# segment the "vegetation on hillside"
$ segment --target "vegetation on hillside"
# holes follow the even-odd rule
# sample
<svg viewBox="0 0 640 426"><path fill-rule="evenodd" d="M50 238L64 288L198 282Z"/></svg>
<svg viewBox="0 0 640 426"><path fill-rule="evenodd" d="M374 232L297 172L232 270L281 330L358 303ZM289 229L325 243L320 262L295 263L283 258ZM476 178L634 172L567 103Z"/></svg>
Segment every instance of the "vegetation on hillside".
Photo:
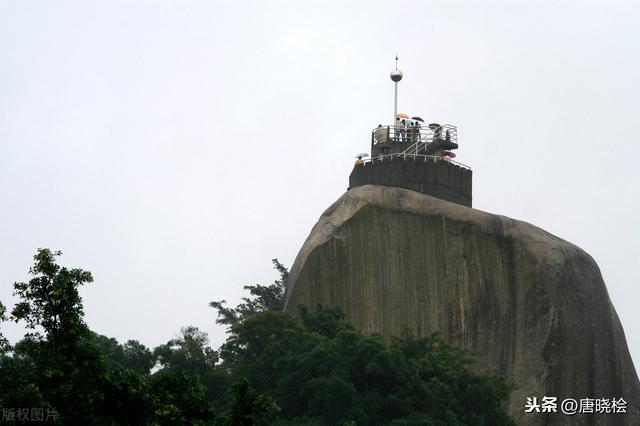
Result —
<svg viewBox="0 0 640 426"><path fill-rule="evenodd" d="M289 271L275 259L273 263L281 277L270 285L246 286L250 294L235 308L227 308L224 301L210 303L218 315L217 322L228 327L228 339L218 350L211 348L206 334L193 326L185 326L178 336L152 350L134 339L123 343L91 331L86 324L79 288L94 281L90 272L58 266L56 257L61 253L39 248L29 282L14 283L14 294L20 299L10 312L0 303L0 321L20 321L30 331L13 347L0 333L0 404L10 421L20 422L18 409L33 408L27 415L42 414L58 424L109 425L193 425L513 425L501 408L509 390L502 378L475 373L469 369L470 357L464 352L448 346L437 337L415 338L409 332L388 341L377 335L364 336L350 325L338 308L321 306L311 311L302 306L295 317L282 309Z"/></svg>

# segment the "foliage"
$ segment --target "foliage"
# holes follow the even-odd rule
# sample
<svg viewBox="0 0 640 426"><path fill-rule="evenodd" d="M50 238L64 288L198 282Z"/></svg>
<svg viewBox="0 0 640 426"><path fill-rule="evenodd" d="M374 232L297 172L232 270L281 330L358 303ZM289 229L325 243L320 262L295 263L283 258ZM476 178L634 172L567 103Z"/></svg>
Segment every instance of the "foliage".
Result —
<svg viewBox="0 0 640 426"><path fill-rule="evenodd" d="M0 355L1 355L10 351L11 349L11 345L10 345L8 340L3 336L0 328ZM0 324L3 322L7 321L6 311L6 307L0 301Z"/></svg>
<svg viewBox="0 0 640 426"><path fill-rule="evenodd" d="M81 299L78 292L79 287L94 280L91 273L80 269L68 269L57 265L55 258L61 255L60 251L53 252L48 249L40 248L34 257L35 263L28 273L34 277L27 282L14 282L14 294L22 300L13 307L11 319L15 321L24 321L28 329L36 329L38 325L44 329L47 341L55 347L64 346L75 343L78 338L87 331L83 318L84 313ZM39 339L43 337L36 331L33 336Z"/></svg>
<svg viewBox="0 0 640 426"><path fill-rule="evenodd" d="M148 374L156 362L154 355L146 346L136 340L129 340L123 345L119 344L116 339L94 333L91 334L95 344L105 356L106 368L110 370L130 370L142 374Z"/></svg>
<svg viewBox="0 0 640 426"><path fill-rule="evenodd" d="M103 382L101 354L87 339L89 332L84 322L82 302L78 292L79 287L93 280L90 273L79 269L68 269L57 265L55 258L62 253L40 248L34 257L35 263L29 272L34 277L27 282L14 282L14 292L21 300L14 306L10 318L16 322L23 321L28 329L34 330L15 346L12 357L4 356L0 361L0 375L6 376L10 373L12 379L24 384L5 393L0 405L7 407L35 407L50 406L55 408L66 421L74 422L89 418L98 410L102 399L101 389ZM31 399L32 405L25 405Z"/></svg>
<svg viewBox="0 0 640 426"><path fill-rule="evenodd" d="M345 319L339 309L318 306L316 312L311 313L304 308L300 309L300 322L285 312L269 311L254 315L232 328L232 337L224 344L221 352L225 362L232 363L234 374L245 377L254 385L257 391L273 397L282 410L281 417L295 423L331 425L348 422L371 425L395 423L400 424L480 424L506 425L513 424L502 411L501 405L508 395L508 388L503 379L476 374L467 367L471 361L465 352L449 347L436 336L418 339L406 332L402 337L388 341L377 335L365 336L356 331Z"/></svg>
<svg viewBox="0 0 640 426"><path fill-rule="evenodd" d="M222 423L235 426L248 425L265 425L272 424L277 417L280 409L272 399L266 396L258 394L251 386L247 379L243 378L233 384L233 399L230 408L222 418Z"/></svg>
<svg viewBox="0 0 640 426"><path fill-rule="evenodd" d="M181 328L181 335L158 347L154 350L154 354L161 366L178 371L185 371L202 372L214 366L218 360L217 353L207 346L208 342L207 333L201 332L197 327L191 326Z"/></svg>
<svg viewBox="0 0 640 426"><path fill-rule="evenodd" d="M167 370L162 370L150 377L153 391L159 402L155 412L159 424L173 425L192 424L200 422L213 421L216 417L213 405L205 398L205 388L196 375L187 373Z"/></svg>
<svg viewBox="0 0 640 426"><path fill-rule="evenodd" d="M225 308L224 301L210 303L218 312L218 323L228 325L228 338L217 352L209 346L207 334L192 325L182 328L179 335L152 350L134 339L121 344L116 340L90 331L84 322L84 312L78 288L93 280L89 272L61 267L54 260L60 253L41 248L36 254L30 282L13 284L19 299L8 319L24 322L31 331L9 351L0 352L0 407L49 407L59 412L59 424L204 425L462 425L513 425L501 408L509 392L502 378L475 373L468 368L471 360L467 353L447 346L436 335L417 339L407 331L401 337L386 340L378 335L364 336L353 328L339 309L319 306L313 312L301 306L296 317L283 310L284 294L289 272L275 259L274 264L281 277L272 284L247 286L250 295L236 308ZM6 319L6 309L0 303L0 321Z"/></svg>
<svg viewBox="0 0 640 426"><path fill-rule="evenodd" d="M0 355L0 407L34 407L55 409L60 424L183 424L212 423L218 418L211 402L205 397L205 387L196 373L165 368L151 376L150 369L155 363L154 355L144 345L132 340L122 345L113 339L91 332L84 323L82 302L77 288L92 280L90 272L60 267L54 259L62 253L40 248L34 257L36 263L29 272L34 276L28 283L14 283L15 293L20 299L12 311L11 319L24 322L31 332L15 345L11 354Z"/></svg>
<svg viewBox="0 0 640 426"><path fill-rule="evenodd" d="M273 284L266 286L258 284L243 287L250 292L251 297L242 297L243 303L239 304L236 308L227 308L225 300L210 302L210 306L218 311L218 318L215 323L231 327L240 323L250 316L260 312L264 312L270 310L276 311L284 309L284 297L289 275L288 269L279 262L278 259L273 259L272 263L280 275L279 279L275 280Z"/></svg>
<svg viewBox="0 0 640 426"><path fill-rule="evenodd" d="M181 329L181 335L154 349L153 355L162 370L193 374L198 377L204 386L207 398L218 403L223 403L225 394L231 383L230 378L216 365L219 359L218 353L208 346L208 338L206 333L200 331L197 327L188 326Z"/></svg>

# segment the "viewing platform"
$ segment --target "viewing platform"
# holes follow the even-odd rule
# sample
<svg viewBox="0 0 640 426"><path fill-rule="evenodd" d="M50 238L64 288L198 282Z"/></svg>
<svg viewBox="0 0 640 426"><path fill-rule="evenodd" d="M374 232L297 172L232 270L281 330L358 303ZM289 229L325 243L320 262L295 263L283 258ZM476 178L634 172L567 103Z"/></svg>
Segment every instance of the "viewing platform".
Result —
<svg viewBox="0 0 640 426"><path fill-rule="evenodd" d="M470 167L452 159L455 155L451 150L457 149L457 127L448 124L442 125L434 123L424 126L418 124L407 126L379 126L372 131L371 140L371 157L364 160L360 158L356 163L349 179L349 188L370 184L399 187L419 192L472 208L472 171Z"/></svg>
<svg viewBox="0 0 640 426"><path fill-rule="evenodd" d="M409 123L417 123L413 125L399 126L379 126L371 131L371 157L376 157L389 154L410 152L428 155L437 155L442 152L452 150L458 148L457 139L457 129L454 125L433 123L428 125L415 121Z"/></svg>

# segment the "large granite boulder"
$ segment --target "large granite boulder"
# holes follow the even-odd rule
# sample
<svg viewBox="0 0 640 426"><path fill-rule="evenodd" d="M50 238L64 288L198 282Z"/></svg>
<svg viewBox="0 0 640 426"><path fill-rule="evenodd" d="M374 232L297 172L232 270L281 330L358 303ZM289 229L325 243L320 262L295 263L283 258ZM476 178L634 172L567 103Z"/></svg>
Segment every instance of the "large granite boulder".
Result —
<svg viewBox="0 0 640 426"><path fill-rule="evenodd" d="M407 326L420 337L438 331L453 345L468 348L477 353L478 368L505 375L513 386L507 410L521 424L603 424L640 425L640 384L629 353L623 330L595 261L578 247L528 223L480 211L401 188L367 185L350 190L324 212L300 251L292 268L286 296L286 309L293 310L301 303L313 307L318 304L340 305L354 326L366 333L378 332L386 336L397 335ZM628 413L602 416L586 414L569 417L560 414L524 413L526 397L556 396L560 402L566 398L625 398Z"/></svg>

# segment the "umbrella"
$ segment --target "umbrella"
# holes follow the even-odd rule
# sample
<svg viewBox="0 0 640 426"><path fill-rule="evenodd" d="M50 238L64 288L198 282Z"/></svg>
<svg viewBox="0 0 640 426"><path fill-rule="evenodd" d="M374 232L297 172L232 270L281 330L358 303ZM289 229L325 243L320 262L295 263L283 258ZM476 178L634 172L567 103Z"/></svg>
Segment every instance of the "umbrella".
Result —
<svg viewBox="0 0 640 426"><path fill-rule="evenodd" d="M422 118L418 117L411 117L412 121L413 120L419 121L424 123L424 120Z"/></svg>
<svg viewBox="0 0 640 426"><path fill-rule="evenodd" d="M356 154L356 158L368 157L370 155L366 153L361 153L357 155Z"/></svg>
<svg viewBox="0 0 640 426"><path fill-rule="evenodd" d="M398 113L397 116L399 118L404 118L406 119L410 117L406 114L402 113Z"/></svg>

